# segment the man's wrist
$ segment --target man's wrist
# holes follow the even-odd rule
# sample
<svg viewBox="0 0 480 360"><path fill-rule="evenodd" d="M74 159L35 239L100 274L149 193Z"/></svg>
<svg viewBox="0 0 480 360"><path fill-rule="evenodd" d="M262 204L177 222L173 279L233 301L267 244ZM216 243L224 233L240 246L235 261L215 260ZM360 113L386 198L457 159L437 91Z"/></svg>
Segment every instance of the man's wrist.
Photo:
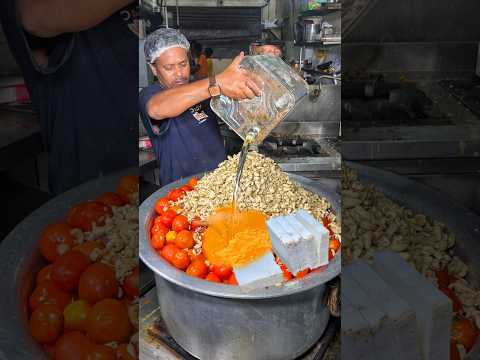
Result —
<svg viewBox="0 0 480 360"><path fill-rule="evenodd" d="M221 88L215 76L216 75L213 75L209 77L209 85L208 90L211 97L217 97L221 95Z"/></svg>

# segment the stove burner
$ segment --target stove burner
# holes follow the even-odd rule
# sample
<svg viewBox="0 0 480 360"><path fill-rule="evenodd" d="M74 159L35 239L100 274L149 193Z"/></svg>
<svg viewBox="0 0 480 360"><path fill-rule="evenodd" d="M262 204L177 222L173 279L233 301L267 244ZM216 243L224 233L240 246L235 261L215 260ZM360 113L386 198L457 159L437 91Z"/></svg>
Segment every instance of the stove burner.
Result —
<svg viewBox="0 0 480 360"><path fill-rule="evenodd" d="M294 157L327 156L327 155L320 144L313 140L291 139L281 139L267 138L259 147L260 152L270 157Z"/></svg>
<svg viewBox="0 0 480 360"><path fill-rule="evenodd" d="M408 85L397 83L385 83L381 77L373 80L359 82L355 81L342 83L342 120L349 125L356 125L361 127L368 126L382 126L415 125L449 124L451 123L439 110L435 108L433 101L421 90L412 85Z"/></svg>

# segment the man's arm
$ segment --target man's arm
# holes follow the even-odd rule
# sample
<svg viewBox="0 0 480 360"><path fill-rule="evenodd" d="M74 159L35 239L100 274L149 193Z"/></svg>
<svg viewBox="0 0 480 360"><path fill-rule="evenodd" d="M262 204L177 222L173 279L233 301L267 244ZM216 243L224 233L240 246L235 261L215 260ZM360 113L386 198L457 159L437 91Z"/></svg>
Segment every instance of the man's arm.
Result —
<svg viewBox="0 0 480 360"><path fill-rule="evenodd" d="M209 79L203 79L195 82L159 92L151 97L146 106L146 110L148 115L151 119L160 120L178 116L191 107L211 97L208 90L209 84ZM260 95L261 91L253 81L248 73L238 67L244 56L242 52L223 72L216 76L217 83L220 87L222 94L235 99L239 99L252 98Z"/></svg>
<svg viewBox="0 0 480 360"><path fill-rule="evenodd" d="M97 25L120 9L133 2L132 0L25 0L17 0L21 21L25 30L33 35L47 38L56 36L65 33L77 32L91 28Z"/></svg>
<svg viewBox="0 0 480 360"><path fill-rule="evenodd" d="M203 79L175 88L162 91L152 96L147 103L146 109L149 117L156 120L161 120L178 116L191 107L209 98L210 96L208 89L209 85L209 79Z"/></svg>

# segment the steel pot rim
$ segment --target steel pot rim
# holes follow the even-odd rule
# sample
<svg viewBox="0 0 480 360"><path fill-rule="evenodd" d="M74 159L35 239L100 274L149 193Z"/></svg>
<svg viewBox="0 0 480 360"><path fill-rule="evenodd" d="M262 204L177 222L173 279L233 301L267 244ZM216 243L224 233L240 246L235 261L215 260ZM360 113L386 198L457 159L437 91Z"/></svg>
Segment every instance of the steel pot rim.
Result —
<svg viewBox="0 0 480 360"><path fill-rule="evenodd" d="M139 254L141 259L154 273L172 283L195 292L216 297L239 299L264 299L281 297L303 292L324 284L339 275L341 270L341 252L339 252L323 271L310 273L305 278L294 280L282 285L259 289L248 292L241 287L209 282L189 276L184 272L175 268L158 255L151 247L149 241L149 229L152 219L155 201L164 196L172 189L187 183L191 176L174 182L163 187L152 194L139 206ZM323 189L322 185L314 181L298 175L288 174L290 178L300 184L306 189L328 199L335 211L340 218L340 196L333 192ZM205 174L198 174L197 179Z"/></svg>

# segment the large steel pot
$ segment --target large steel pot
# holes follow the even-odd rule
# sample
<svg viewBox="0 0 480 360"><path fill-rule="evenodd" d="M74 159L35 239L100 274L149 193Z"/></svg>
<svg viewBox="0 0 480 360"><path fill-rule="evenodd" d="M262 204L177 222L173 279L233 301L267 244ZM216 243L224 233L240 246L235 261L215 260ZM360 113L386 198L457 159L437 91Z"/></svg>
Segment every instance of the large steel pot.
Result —
<svg viewBox="0 0 480 360"><path fill-rule="evenodd" d="M321 337L329 318L329 312L322 301L325 290L325 283L339 274L341 269L341 256L336 256L325 271L312 273L300 281L293 281L284 286L268 288L246 293L239 287L213 283L191 277L171 266L153 251L149 243L149 230L154 214L154 205L157 199L164 196L173 188L186 183L187 178L164 187L153 194L140 206L140 256L147 266L154 271L159 305L161 313L170 333L177 343L194 356L202 360L292 360L307 350ZM340 201L338 195L315 182L296 175L289 175L292 179L300 183L303 187L328 199L337 214L340 214Z"/></svg>
<svg viewBox="0 0 480 360"><path fill-rule="evenodd" d="M34 341L29 332L28 325L28 298L33 289L36 275L40 268L47 264L41 256L38 247L38 240L45 225L65 218L70 208L77 203L96 198L104 192L115 190L121 176L136 173L136 169L130 169L86 183L67 192L53 199L36 210L20 223L2 242L0 248L0 273L2 277L0 284L0 360L29 360L48 359L41 347Z"/></svg>

